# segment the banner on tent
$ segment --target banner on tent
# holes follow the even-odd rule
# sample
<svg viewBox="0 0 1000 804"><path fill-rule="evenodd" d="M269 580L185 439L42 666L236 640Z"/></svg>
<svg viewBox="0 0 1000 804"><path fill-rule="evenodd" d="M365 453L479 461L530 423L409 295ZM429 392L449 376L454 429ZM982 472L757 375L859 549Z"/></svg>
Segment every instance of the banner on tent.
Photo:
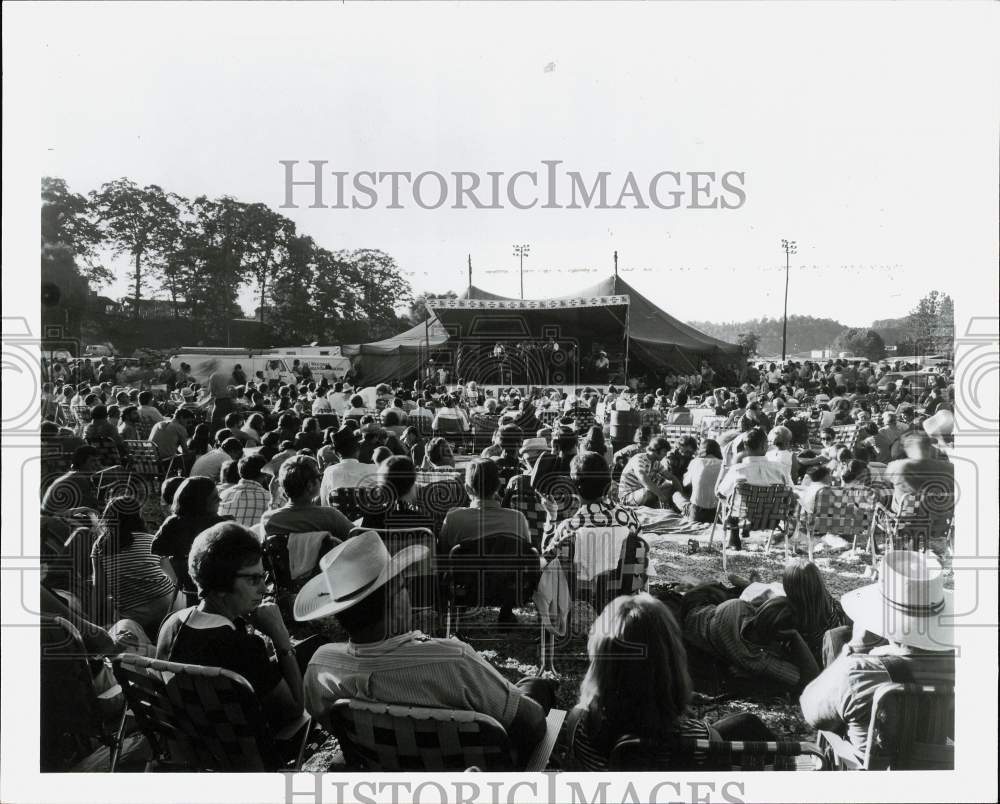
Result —
<svg viewBox="0 0 1000 804"><path fill-rule="evenodd" d="M430 310L544 310L601 307L629 305L630 301L628 294L607 296L586 297L563 299L531 300L488 300L474 299L428 298L425 303Z"/></svg>

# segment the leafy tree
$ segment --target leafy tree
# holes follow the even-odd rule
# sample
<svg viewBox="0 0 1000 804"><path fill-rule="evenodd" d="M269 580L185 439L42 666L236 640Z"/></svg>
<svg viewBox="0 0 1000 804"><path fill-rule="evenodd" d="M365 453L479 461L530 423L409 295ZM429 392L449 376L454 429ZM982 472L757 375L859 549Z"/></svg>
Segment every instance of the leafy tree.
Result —
<svg viewBox="0 0 1000 804"><path fill-rule="evenodd" d="M259 316L263 324L267 303L268 283L275 278L285 263L287 256L287 243L295 234L295 224L287 218L275 212L262 203L255 203L244 207L242 216L243 224L242 236L245 249L244 254L252 283L256 285L259 304Z"/></svg>
<svg viewBox="0 0 1000 804"><path fill-rule="evenodd" d="M416 296L410 304L406 320L412 326L422 323L431 316L426 306L426 298L446 298L457 299L458 295L455 291L449 290L442 294L437 294L424 292Z"/></svg>
<svg viewBox="0 0 1000 804"><path fill-rule="evenodd" d="M756 355L760 338L755 332L746 332L738 334L736 342L740 347L744 356L749 358Z"/></svg>
<svg viewBox="0 0 1000 804"><path fill-rule="evenodd" d="M885 344L881 337L873 329L863 328L849 328L840 334L834 342L834 350L840 352L847 352L854 356L863 357L874 360L880 359L885 356Z"/></svg>
<svg viewBox="0 0 1000 804"><path fill-rule="evenodd" d="M114 254L128 254L132 261L133 303L133 316L138 318L143 287L150 284L148 261L154 263L168 253L176 241L179 216L179 197L168 193L155 184L140 187L126 177L103 184L101 189L90 194L91 205L101 230Z"/></svg>
<svg viewBox="0 0 1000 804"><path fill-rule="evenodd" d="M65 242L43 244L41 251L40 277L41 283L41 321L45 332L51 327L61 327L66 337L79 336L81 322L89 307L90 289L87 279L80 271L75 261L73 249Z"/></svg>
<svg viewBox="0 0 1000 804"><path fill-rule="evenodd" d="M345 307L352 320L366 321L366 339L375 340L393 335L399 330L395 308L408 303L413 295L408 281L403 277L394 259L383 251L371 249L361 249L350 251L339 251L334 255L342 268L341 273L344 279Z"/></svg>
<svg viewBox="0 0 1000 804"><path fill-rule="evenodd" d="M907 318L908 338L918 346L920 354L929 354L941 351L951 353L954 336L954 311L951 297L935 290L920 299Z"/></svg>
<svg viewBox="0 0 1000 804"><path fill-rule="evenodd" d="M92 218L90 207L86 198L70 191L65 180L44 176L41 181L41 242L43 247L60 244L66 247L72 255L81 275L96 289L113 281L113 275L108 269L94 261L96 252L102 241L100 229Z"/></svg>

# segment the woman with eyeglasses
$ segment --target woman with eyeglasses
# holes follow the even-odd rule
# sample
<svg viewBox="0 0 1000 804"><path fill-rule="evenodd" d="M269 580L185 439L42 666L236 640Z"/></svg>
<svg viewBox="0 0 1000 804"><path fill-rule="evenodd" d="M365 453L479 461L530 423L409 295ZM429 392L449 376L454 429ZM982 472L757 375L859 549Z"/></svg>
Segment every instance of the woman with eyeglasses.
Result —
<svg viewBox="0 0 1000 804"><path fill-rule="evenodd" d="M299 659L276 603L263 601L266 591L261 544L250 530L234 522L223 522L209 528L198 535L191 546L188 562L189 572L198 588L200 603L169 616L160 629L157 644L157 657L169 661L223 668L239 674L252 685L272 726L278 728L302 715L304 703ZM270 641L275 655L273 659L263 637Z"/></svg>

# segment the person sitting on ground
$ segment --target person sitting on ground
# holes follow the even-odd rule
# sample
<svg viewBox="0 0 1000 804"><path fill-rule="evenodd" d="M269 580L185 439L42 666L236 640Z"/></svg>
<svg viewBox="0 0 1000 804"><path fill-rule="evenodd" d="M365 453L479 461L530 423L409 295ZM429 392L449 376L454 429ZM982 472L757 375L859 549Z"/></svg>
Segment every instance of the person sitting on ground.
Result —
<svg viewBox="0 0 1000 804"><path fill-rule="evenodd" d="M415 492L416 480L416 469L411 458L404 456L394 456L385 447L386 458L377 468L375 484L370 493L362 495L361 507L364 512L361 527L376 529L408 529L425 528L433 532L434 524L431 518L417 505Z"/></svg>
<svg viewBox="0 0 1000 804"><path fill-rule="evenodd" d="M170 615L160 629L157 641L157 659L222 668L240 675L249 682L259 699L272 729L276 730L300 717L303 710L303 693L300 660L276 604L262 601L266 592L261 543L248 529L229 521L203 531L190 546L189 571L197 586L200 603ZM260 633L273 645L276 659L270 658L267 646Z"/></svg>
<svg viewBox="0 0 1000 804"><path fill-rule="evenodd" d="M733 598L730 591L713 582L696 586L684 595L681 611L685 641L722 661L734 676L771 683L783 687L800 689L817 675L819 668L808 646L796 627L796 616L791 604L783 597L773 597L758 608L739 598Z"/></svg>
<svg viewBox="0 0 1000 804"><path fill-rule="evenodd" d="M220 516L229 517L246 528L259 524L262 516L269 509L270 497L268 489L272 478L262 472L267 460L262 454L246 455L237 463L238 479L233 486L220 493L221 501L218 508Z"/></svg>
<svg viewBox="0 0 1000 804"><path fill-rule="evenodd" d="M739 483L746 483L752 486L781 485L791 489L791 483L783 466L768 460L765 456L767 448L767 436L763 430L755 428L746 435L744 442L746 453L744 458L721 475L716 491L719 498L724 501L731 496ZM736 550L742 549L738 518L730 517L726 524L730 531L729 547ZM744 530L743 537L749 536L749 532Z"/></svg>
<svg viewBox="0 0 1000 804"><path fill-rule="evenodd" d="M536 677L512 684L470 646L454 638L438 640L411 629L412 612L404 574L406 568L431 556L424 546L410 546L391 557L379 536L370 530L351 539L326 554L321 563L322 573L307 583L298 594L294 608L295 620L308 621L334 616L350 637L348 642L323 645L314 654L305 672L305 708L320 722L326 724L335 701L356 698L386 704L472 711L489 716L500 722L523 761L545 733L545 717L554 700L554 682Z"/></svg>
<svg viewBox="0 0 1000 804"><path fill-rule="evenodd" d="M682 479L684 491L690 490L686 499L683 492L674 494L674 503L680 510L684 510L690 521L698 523L709 523L714 521L718 504L715 489L722 466L722 455L719 445L714 439L702 439L696 458L692 459Z"/></svg>
<svg viewBox="0 0 1000 804"><path fill-rule="evenodd" d="M688 713L693 687L688 669L687 654L677 621L665 604L645 592L632 596L619 596L610 602L593 624L588 641L589 666L580 686L579 702L569 717L566 732L569 745L567 771L607 771L610 754L617 741L627 735L667 746L677 739L740 740L773 741L778 739L755 714L742 712L730 715L709 725L707 721L690 717ZM641 652L642 661L631 660L628 653Z"/></svg>
<svg viewBox="0 0 1000 804"><path fill-rule="evenodd" d="M846 647L801 694L800 704L805 721L813 728L831 731L846 739L855 752L854 759L862 762L865 757L875 691L883 684L894 682L953 688L955 681L954 623L956 616L952 593L944 588L944 575L940 564L932 555L892 549L883 559L878 582L847 593L840 599L843 610L854 623L854 631L861 636ZM827 631L827 642L834 634L847 628ZM881 645L869 635L882 638Z"/></svg>
<svg viewBox="0 0 1000 804"><path fill-rule="evenodd" d="M171 506L171 515L166 518L158 530L151 545L151 553L169 558L181 591L188 595L190 601L197 593L187 571L187 562L191 544L200 532L229 518L219 514L220 497L214 482L206 477L185 478L174 494Z"/></svg>
<svg viewBox="0 0 1000 804"><path fill-rule="evenodd" d="M318 465L313 457L295 455L282 464L277 480L287 500L283 507L267 510L260 519L266 535L326 532L342 542L349 537L353 524L345 515L335 508L317 503L322 480Z"/></svg>
<svg viewBox="0 0 1000 804"><path fill-rule="evenodd" d="M121 620L131 620L139 624L150 639L155 637L161 622L171 609L175 600L177 588L172 578L165 572L162 559L150 552L154 537L146 531L137 500L130 497L114 497L106 505L98 525L98 534L91 551L95 597L100 623L111 623Z"/></svg>
<svg viewBox="0 0 1000 804"><path fill-rule="evenodd" d="M647 444L645 450L632 457L622 472L619 484L619 498L623 504L634 507L641 506L659 507L664 503L672 504L671 497L674 490L674 481L663 471L662 462L669 452L670 446L669 440L662 436L654 436Z"/></svg>
<svg viewBox="0 0 1000 804"><path fill-rule="evenodd" d="M832 596L827 589L818 567L806 558L792 558L785 565L782 576L783 590L795 613L797 630L802 636L818 664L822 663L824 635L828 630L850 625L850 621L839 601Z"/></svg>
<svg viewBox="0 0 1000 804"><path fill-rule="evenodd" d="M666 475L672 481L675 492L683 495L690 494L690 488L684 488L683 479L694 456L698 450L698 439L693 436L685 436L676 440L673 447L667 454L661 463ZM672 499L669 508L675 508Z"/></svg>

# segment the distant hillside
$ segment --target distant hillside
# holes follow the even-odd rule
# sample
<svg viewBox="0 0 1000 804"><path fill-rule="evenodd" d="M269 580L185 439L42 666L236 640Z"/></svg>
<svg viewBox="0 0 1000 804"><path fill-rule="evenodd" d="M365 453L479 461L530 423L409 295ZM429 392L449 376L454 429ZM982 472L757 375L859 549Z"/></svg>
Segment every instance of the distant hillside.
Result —
<svg viewBox="0 0 1000 804"><path fill-rule="evenodd" d="M909 322L907 317L900 318L877 320L872 323L871 328L879 334L887 346L894 346L909 339Z"/></svg>
<svg viewBox="0 0 1000 804"><path fill-rule="evenodd" d="M748 321L717 323L702 321L688 321L689 325L707 334L735 344L740 333L755 332L760 339L757 351L759 355L775 355L781 353L782 321L765 317ZM845 329L846 325L831 319L794 315L788 318L787 333L787 353L793 353L830 348L837 336Z"/></svg>

